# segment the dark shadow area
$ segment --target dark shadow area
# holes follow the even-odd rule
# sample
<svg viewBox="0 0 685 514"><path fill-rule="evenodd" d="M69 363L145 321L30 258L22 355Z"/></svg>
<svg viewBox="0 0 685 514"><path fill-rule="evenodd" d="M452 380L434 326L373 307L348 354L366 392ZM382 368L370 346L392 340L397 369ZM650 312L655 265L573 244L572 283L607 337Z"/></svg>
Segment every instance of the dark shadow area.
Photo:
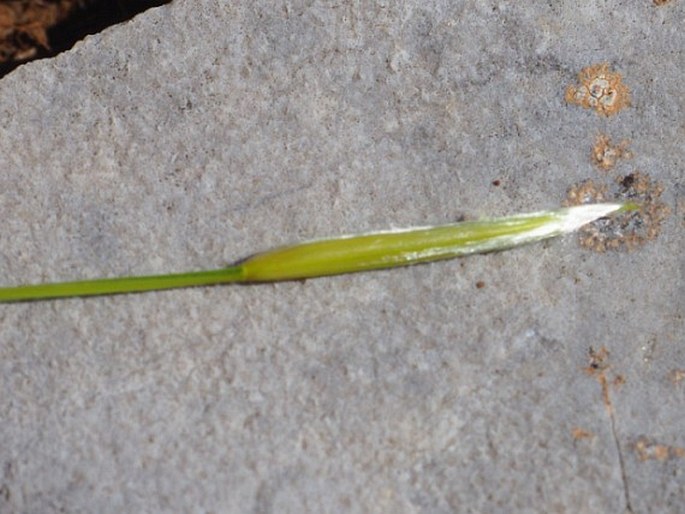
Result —
<svg viewBox="0 0 685 514"><path fill-rule="evenodd" d="M21 60L13 60L0 63L0 79L23 64L34 60L52 57L73 47L75 43L90 35L97 33L109 27L129 20L146 10L170 3L173 0L82 0L77 7L62 21L50 27L44 28L47 35L47 47L35 43L35 53L29 58Z"/></svg>

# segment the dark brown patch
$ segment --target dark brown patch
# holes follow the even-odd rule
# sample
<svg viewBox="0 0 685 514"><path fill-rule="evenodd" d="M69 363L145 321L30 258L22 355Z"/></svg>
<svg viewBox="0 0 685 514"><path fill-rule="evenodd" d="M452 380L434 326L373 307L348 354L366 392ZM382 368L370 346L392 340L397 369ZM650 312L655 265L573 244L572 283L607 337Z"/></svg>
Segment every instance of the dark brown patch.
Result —
<svg viewBox="0 0 685 514"><path fill-rule="evenodd" d="M110 26L130 19L137 14L151 8L168 3L172 0L0 0L0 76L5 75L24 62L39 58L49 57L68 49L87 35L99 32Z"/></svg>

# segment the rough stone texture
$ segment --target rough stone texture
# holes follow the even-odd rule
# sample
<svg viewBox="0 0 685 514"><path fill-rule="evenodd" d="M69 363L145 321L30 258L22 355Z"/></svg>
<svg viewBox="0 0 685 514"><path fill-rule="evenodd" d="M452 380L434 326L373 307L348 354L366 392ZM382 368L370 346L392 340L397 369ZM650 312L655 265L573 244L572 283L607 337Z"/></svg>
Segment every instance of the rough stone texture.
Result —
<svg viewBox="0 0 685 514"><path fill-rule="evenodd" d="M597 254L579 248L573 237L503 253L407 269L275 285L187 290L131 296L0 306L0 512L624 512L682 513L685 494L685 384L676 371L685 369L685 182L684 2L676 0L658 8L650 1L536 2L461 1L351 2L228 2L178 0L83 41L68 53L19 68L0 83L0 277L3 284L133 273L142 274L216 267L264 248L309 237L556 207L572 182L600 176L589 154L597 133L632 141L633 160L620 162L619 173L640 169L665 184L664 198L673 210L660 238L636 252ZM634 105L609 119L564 103L564 91L582 67L608 61L631 88ZM608 349L608 369L587 373L589 347Z"/></svg>

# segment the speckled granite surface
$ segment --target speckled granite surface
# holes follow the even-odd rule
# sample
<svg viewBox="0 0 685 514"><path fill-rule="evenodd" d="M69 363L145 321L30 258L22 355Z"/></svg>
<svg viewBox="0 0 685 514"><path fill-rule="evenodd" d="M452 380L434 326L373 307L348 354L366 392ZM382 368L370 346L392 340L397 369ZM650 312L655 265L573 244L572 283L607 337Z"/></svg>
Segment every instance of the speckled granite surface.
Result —
<svg viewBox="0 0 685 514"><path fill-rule="evenodd" d="M179 0L87 39L65 54L21 67L0 81L0 280L2 284L215 267L273 245L318 236L548 208L561 204L568 186L586 178L607 181L638 168L662 183L671 212L659 238L634 252L599 254L580 248L573 237L503 253L401 270L275 285L200 289L108 298L0 306L0 512L595 512L678 513L685 497L685 303L684 135L685 3L675 0L659 8L649 1L522 3L500 2L271 2L233 3ZM582 68L605 61L622 75L633 104L610 118L565 103L564 94ZM598 132L629 141L633 158L604 173L591 164L590 150Z"/></svg>

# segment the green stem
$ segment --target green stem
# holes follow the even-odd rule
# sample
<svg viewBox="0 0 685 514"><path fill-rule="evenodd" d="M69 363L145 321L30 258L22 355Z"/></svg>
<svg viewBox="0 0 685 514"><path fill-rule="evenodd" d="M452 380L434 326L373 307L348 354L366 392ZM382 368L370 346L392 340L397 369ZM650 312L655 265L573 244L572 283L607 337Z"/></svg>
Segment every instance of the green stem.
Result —
<svg viewBox="0 0 685 514"><path fill-rule="evenodd" d="M39 300L74 297L120 294L187 287L206 286L239 282L243 280L243 266L232 266L223 269L173 274L99 279L0 288L0 302L9 302Z"/></svg>

